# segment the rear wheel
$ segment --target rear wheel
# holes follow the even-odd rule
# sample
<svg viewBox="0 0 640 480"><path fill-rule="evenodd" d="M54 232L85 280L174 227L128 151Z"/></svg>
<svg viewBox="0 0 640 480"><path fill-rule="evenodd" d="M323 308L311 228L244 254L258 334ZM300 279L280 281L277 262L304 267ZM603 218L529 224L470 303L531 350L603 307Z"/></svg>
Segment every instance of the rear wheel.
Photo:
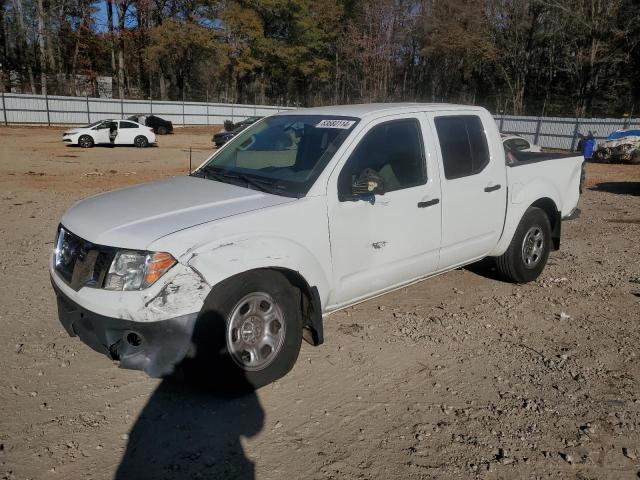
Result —
<svg viewBox="0 0 640 480"><path fill-rule="evenodd" d="M638 149L632 154L630 160L630 164L635 165L639 165L640 163L640 149Z"/></svg>
<svg viewBox="0 0 640 480"><path fill-rule="evenodd" d="M88 135L82 135L78 140L78 145L83 148L90 148L94 146L94 141L92 137Z"/></svg>
<svg viewBox="0 0 640 480"><path fill-rule="evenodd" d="M543 210L531 206L525 213L518 226L510 244L506 252L495 260L499 272L507 280L518 283L525 283L535 280L542 272L547 262L551 244L551 228L549 218Z"/></svg>
<svg viewBox="0 0 640 480"><path fill-rule="evenodd" d="M284 376L294 365L299 353L302 336L301 293L279 272L268 270L257 270L230 278L214 288L209 295L197 322L194 332L195 357L186 364L187 373L192 380L230 391L246 391L261 387Z"/></svg>
<svg viewBox="0 0 640 480"><path fill-rule="evenodd" d="M149 143L147 138L141 135L137 136L134 140L134 145L139 148L145 148L147 147Z"/></svg>

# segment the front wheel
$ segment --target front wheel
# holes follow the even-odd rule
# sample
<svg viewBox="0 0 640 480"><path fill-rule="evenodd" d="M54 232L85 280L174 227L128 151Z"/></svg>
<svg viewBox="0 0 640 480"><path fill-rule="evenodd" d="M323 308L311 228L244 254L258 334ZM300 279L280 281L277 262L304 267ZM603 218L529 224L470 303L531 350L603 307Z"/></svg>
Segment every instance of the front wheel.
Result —
<svg viewBox="0 0 640 480"><path fill-rule="evenodd" d="M78 140L78 145L83 148L90 148L94 146L94 141L92 137L88 135L82 135Z"/></svg>
<svg viewBox="0 0 640 480"><path fill-rule="evenodd" d="M247 391L266 385L284 376L294 365L299 353L302 337L301 291L289 283L285 276L278 272L270 270L257 270L232 277L213 288L207 299L194 329L193 341L195 348L195 357L185 365L192 380L229 391Z"/></svg>
<svg viewBox="0 0 640 480"><path fill-rule="evenodd" d="M147 147L149 143L147 138L143 136L137 136L134 140L134 145L139 148L145 148Z"/></svg>
<svg viewBox="0 0 640 480"><path fill-rule="evenodd" d="M506 280L518 283L525 283L535 280L541 273L546 265L550 250L551 242L551 228L548 216L541 208L530 207L525 213L518 226L510 244L506 252L496 259L496 265L499 272Z"/></svg>
<svg viewBox="0 0 640 480"><path fill-rule="evenodd" d="M162 135L166 135L168 132L166 127L165 126L161 126L157 128L157 134Z"/></svg>
<svg viewBox="0 0 640 480"><path fill-rule="evenodd" d="M640 165L640 149L638 149L632 154L630 160L630 164L635 165Z"/></svg>

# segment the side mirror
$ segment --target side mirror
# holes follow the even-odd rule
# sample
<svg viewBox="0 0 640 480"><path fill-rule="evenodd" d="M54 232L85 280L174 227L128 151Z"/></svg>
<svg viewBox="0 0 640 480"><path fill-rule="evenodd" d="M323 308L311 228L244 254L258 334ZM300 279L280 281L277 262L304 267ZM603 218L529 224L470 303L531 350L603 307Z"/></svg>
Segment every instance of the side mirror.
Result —
<svg viewBox="0 0 640 480"><path fill-rule="evenodd" d="M352 194L354 198L376 195L384 195L386 191L386 188L384 180L374 169L367 168L357 177L352 186Z"/></svg>

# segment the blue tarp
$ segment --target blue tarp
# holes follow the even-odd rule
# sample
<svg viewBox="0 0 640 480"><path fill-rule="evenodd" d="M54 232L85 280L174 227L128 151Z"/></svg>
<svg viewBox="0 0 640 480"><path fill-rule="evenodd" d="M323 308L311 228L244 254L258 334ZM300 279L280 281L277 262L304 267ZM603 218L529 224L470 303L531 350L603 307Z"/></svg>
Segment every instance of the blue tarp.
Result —
<svg viewBox="0 0 640 480"><path fill-rule="evenodd" d="M607 138L608 141L615 140L626 137L627 136L640 136L640 129L634 129L632 130L619 130L614 132L610 134Z"/></svg>

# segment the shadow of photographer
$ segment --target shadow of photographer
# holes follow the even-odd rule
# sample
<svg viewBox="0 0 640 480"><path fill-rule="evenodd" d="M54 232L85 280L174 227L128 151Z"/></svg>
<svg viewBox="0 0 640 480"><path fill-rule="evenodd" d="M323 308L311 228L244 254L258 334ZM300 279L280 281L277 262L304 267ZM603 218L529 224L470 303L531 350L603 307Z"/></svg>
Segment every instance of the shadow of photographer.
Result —
<svg viewBox="0 0 640 480"><path fill-rule="evenodd" d="M115 476L116 480L135 479L226 479L251 480L255 478L255 466L245 454L241 444L241 437L249 438L256 435L262 430L264 422L264 411L253 388L245 378L234 378L232 388L222 380L228 358L223 358L225 317L216 312L209 311L199 317L194 330L193 339L196 356L185 361L176 371L185 373L189 382L165 379L153 393L130 432L128 444Z"/></svg>

